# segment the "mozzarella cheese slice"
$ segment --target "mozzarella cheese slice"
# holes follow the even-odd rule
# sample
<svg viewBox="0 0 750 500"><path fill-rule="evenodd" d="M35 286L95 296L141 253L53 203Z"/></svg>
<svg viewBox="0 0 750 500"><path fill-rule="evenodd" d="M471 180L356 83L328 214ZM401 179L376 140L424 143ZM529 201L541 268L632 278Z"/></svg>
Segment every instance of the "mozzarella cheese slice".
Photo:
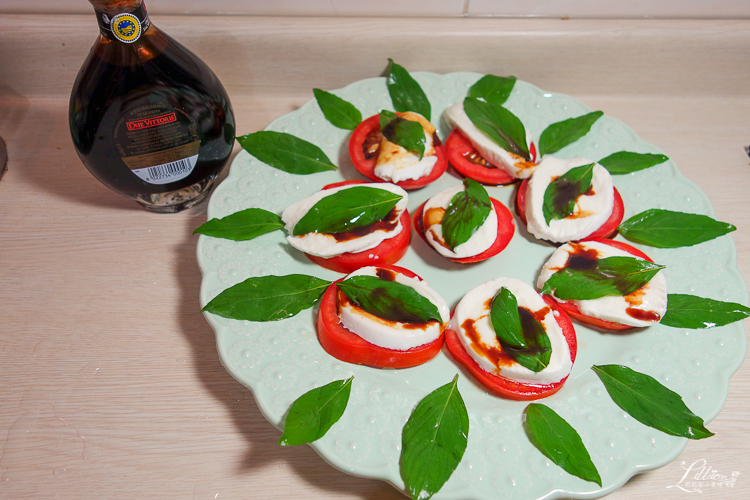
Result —
<svg viewBox="0 0 750 500"><path fill-rule="evenodd" d="M358 253L376 247L382 242L396 236L404 229L400 221L400 216L407 207L408 195L406 191L399 187L389 183L369 183L341 186L317 192L307 198L288 206L283 212L281 216L288 234L287 239L292 246L306 253L324 258L334 257L347 252ZM334 235L326 233L309 233L298 236L293 236L293 229L299 221L318 201L339 191L362 186L379 189L383 189L402 196L401 200L395 205L396 219L392 227L377 229L359 236L339 241Z"/></svg>
<svg viewBox="0 0 750 500"><path fill-rule="evenodd" d="M442 255L449 258L464 258L480 254L489 248L497 237L497 214L493 205L486 220L466 242L459 245L453 250L447 247L442 232L442 220L448 206L455 195L464 189L463 183L458 186L444 190L431 197L425 204L423 214L423 225L426 238L431 246Z"/></svg>
<svg viewBox="0 0 750 500"><path fill-rule="evenodd" d="M528 231L537 238L559 243L578 240L587 237L602 226L611 215L614 207L614 189L611 176L605 168L598 164L594 166L593 171L591 189L586 193L578 197L574 212L564 219L552 219L548 225L543 212L545 192L552 182L573 168L594 162L583 158L561 159L545 155L528 183L525 204Z"/></svg>
<svg viewBox="0 0 750 500"><path fill-rule="evenodd" d="M461 300L457 306L448 327L455 331L464 348L476 363L486 371L521 383L548 384L558 382L567 377L573 367L568 344L556 319L555 313L531 286L515 278L498 278L472 289ZM491 301L503 286L511 291L516 298L518 305L532 312L543 326L550 340L552 352L549 365L539 372L535 372L519 364L504 354L491 323L490 314Z"/></svg>
<svg viewBox="0 0 750 500"><path fill-rule="evenodd" d="M433 136L437 129L420 114L412 112L406 112L399 115L405 119L419 122L424 129L426 142L423 156L421 160L413 153L396 144L385 139L381 142L374 172L377 177L395 183L407 180L416 180L430 173L437 161L437 157L433 144Z"/></svg>
<svg viewBox="0 0 750 500"><path fill-rule="evenodd" d="M388 270L384 270L392 275L396 282L409 286L428 299L438 308L442 322L432 321L421 324L409 324L386 320L364 311L346 298L343 293L339 291L339 317L343 326L372 344L389 349L406 350L432 342L439 338L450 316L450 310L445 300L432 288L419 278L413 278ZM360 275L377 276L380 268L368 265L350 274L346 278ZM342 296L347 300L341 300Z"/></svg>
<svg viewBox="0 0 750 500"><path fill-rule="evenodd" d="M469 140L483 158L496 167L503 170L514 178L524 179L530 177L537 165L533 162L506 150L497 144L487 135L475 126L464 110L462 101L446 109L443 116L447 123L453 128L458 128Z"/></svg>
<svg viewBox="0 0 750 500"><path fill-rule="evenodd" d="M659 322L667 310L667 299L666 280L661 270L645 285L627 296L610 296L589 300L558 300L575 304L583 315L608 321L636 327L645 327ZM624 251L603 243L590 241L590 242L569 243L561 246L555 251L544 265L537 281L537 288L541 289L546 281L557 271L566 267L570 255L579 254L593 250L598 259L615 256L637 257Z"/></svg>

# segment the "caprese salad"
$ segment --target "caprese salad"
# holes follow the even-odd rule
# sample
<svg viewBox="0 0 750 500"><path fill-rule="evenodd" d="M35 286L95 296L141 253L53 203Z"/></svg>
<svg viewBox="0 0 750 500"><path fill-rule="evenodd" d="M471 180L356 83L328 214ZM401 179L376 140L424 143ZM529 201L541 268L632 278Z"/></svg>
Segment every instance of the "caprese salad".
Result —
<svg viewBox="0 0 750 500"><path fill-rule="evenodd" d="M505 249L511 240L515 231L515 225L512 214L507 207L497 200L490 197L485 188L474 180L467 178L463 183L435 194L416 209L413 215L413 224L418 233L436 252L454 262L463 263L473 263L488 259Z"/></svg>
<svg viewBox="0 0 750 500"><path fill-rule="evenodd" d="M528 139L524 125L519 118L503 106L510 95L516 81L515 77L502 77L487 75L474 84L464 100L447 108L443 115L445 122L453 129L446 142L446 152L449 162L460 174L486 184L506 184L530 177L536 169L539 160L546 155L557 151L586 135L597 120L604 114L599 110L551 124L540 135L538 145Z"/></svg>
<svg viewBox="0 0 750 500"><path fill-rule="evenodd" d="M384 368L405 368L421 364L433 358L442 348L445 328L450 316L450 310L444 299L417 275L403 268L392 266L368 266L359 269L331 285L322 297L316 323L319 340L323 348L331 355L342 361Z"/></svg>
<svg viewBox="0 0 750 500"><path fill-rule="evenodd" d="M533 142L526 151L519 149L510 151L500 146L474 124L464 110L464 103L458 103L448 107L444 113L444 119L453 129L445 143L446 154L449 162L460 174L486 184L497 185L508 184L529 177L536 167L536 150Z"/></svg>
<svg viewBox="0 0 750 500"><path fill-rule="evenodd" d="M559 243L597 238L606 238L615 234L624 214L623 201L613 182L608 170L597 163L583 158L563 159L547 155L540 163L532 176L521 183L517 192L516 206L519 217L526 225L529 232L538 239Z"/></svg>
<svg viewBox="0 0 750 500"><path fill-rule="evenodd" d="M577 345L575 330L566 313L549 298L543 297L535 291L533 287L515 278L498 278L480 285L466 293L454 310L446 333L446 344L454 359L463 365L482 384L493 394L517 400L531 400L546 397L558 391L569 375L576 357Z"/></svg>
<svg viewBox="0 0 750 500"><path fill-rule="evenodd" d="M382 113L364 120L353 132L349 142L349 153L356 170L369 179L378 182L391 182L407 190L417 189L434 181L444 173L448 164L443 146L437 135L435 127L424 117L418 113L410 111L396 114L390 120ZM418 124L422 128L424 152L409 150L396 143L399 133L396 128L405 121Z"/></svg>
<svg viewBox="0 0 750 500"><path fill-rule="evenodd" d="M555 250L543 266L537 281L537 288L554 300L571 318L607 330L623 330L638 327L646 327L660 322L667 311L668 301L667 288L662 266L653 263L647 255L626 243L603 239L566 243Z"/></svg>
<svg viewBox="0 0 750 500"><path fill-rule="evenodd" d="M407 210L408 194L401 188L389 183L367 183L363 181L351 180L328 185L318 192L287 207L282 213L281 218L288 234L287 239L292 246L303 252L309 259L325 268L347 274L365 265L386 265L396 263L407 251L411 235L410 217Z"/></svg>

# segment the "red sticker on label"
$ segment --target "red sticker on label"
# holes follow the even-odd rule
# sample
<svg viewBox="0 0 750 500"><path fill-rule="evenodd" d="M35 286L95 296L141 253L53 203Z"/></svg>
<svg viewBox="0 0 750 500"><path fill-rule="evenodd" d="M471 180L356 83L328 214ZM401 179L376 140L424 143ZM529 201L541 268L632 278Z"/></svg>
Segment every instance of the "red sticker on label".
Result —
<svg viewBox="0 0 750 500"><path fill-rule="evenodd" d="M130 122L127 122L127 129L130 131L143 129L177 121L175 113L169 113L163 115L139 120Z"/></svg>

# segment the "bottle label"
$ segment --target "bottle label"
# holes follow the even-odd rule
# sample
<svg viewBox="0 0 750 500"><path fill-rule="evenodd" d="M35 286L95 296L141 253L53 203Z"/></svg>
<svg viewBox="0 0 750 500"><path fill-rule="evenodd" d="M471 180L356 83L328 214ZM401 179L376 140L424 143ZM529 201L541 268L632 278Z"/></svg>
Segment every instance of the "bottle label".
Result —
<svg viewBox="0 0 750 500"><path fill-rule="evenodd" d="M114 144L126 166L141 179L151 184L165 184L178 181L188 176L196 166L200 144L195 120L186 112L165 102L138 102L122 114L114 129Z"/></svg>
<svg viewBox="0 0 750 500"><path fill-rule="evenodd" d="M96 11L100 32L103 36L111 40L117 40L124 43L132 43L139 39L142 34L150 27L150 21L144 4L143 3L132 12L126 13L120 13L110 18L108 15L102 12Z"/></svg>
<svg viewBox="0 0 750 500"><path fill-rule="evenodd" d="M177 181L183 179L193 171L198 159L198 154L197 154L174 161L170 161L162 164L133 169L132 172L146 182L159 185Z"/></svg>

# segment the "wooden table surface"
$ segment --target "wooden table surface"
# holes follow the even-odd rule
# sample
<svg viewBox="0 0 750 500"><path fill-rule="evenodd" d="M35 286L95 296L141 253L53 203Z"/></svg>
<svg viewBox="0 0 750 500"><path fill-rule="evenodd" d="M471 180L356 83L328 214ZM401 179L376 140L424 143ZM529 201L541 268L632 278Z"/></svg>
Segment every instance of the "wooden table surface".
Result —
<svg viewBox="0 0 750 500"><path fill-rule="evenodd" d="M0 186L0 498L242 499L398 499L404 496L386 483L353 477L332 468L309 447L278 447L279 431L263 419L249 390L234 380L219 362L213 331L197 311L201 276L196 262L194 229L206 220L205 204L176 215L154 215L109 191L86 171L73 150L67 123L67 101L72 82L97 33L94 16L0 16L0 134L8 144L9 168ZM718 219L734 223L739 269L746 281L750 275L750 166L744 147L750 144L750 21L589 21L525 19L368 19L199 17L160 17L153 21L200 55L218 73L232 98L240 134L255 131L311 98L312 87L332 89L382 73L390 56L411 70L513 74L544 89L568 94L630 125L640 137L664 150L710 198ZM717 436L690 444L673 463L638 476L607 498L689 498L690 494L671 488L684 475L683 465L702 460L719 473L741 472L734 489L704 488L701 499L747 498L750 494L750 369L746 363L731 379L726 406L709 427Z"/></svg>

